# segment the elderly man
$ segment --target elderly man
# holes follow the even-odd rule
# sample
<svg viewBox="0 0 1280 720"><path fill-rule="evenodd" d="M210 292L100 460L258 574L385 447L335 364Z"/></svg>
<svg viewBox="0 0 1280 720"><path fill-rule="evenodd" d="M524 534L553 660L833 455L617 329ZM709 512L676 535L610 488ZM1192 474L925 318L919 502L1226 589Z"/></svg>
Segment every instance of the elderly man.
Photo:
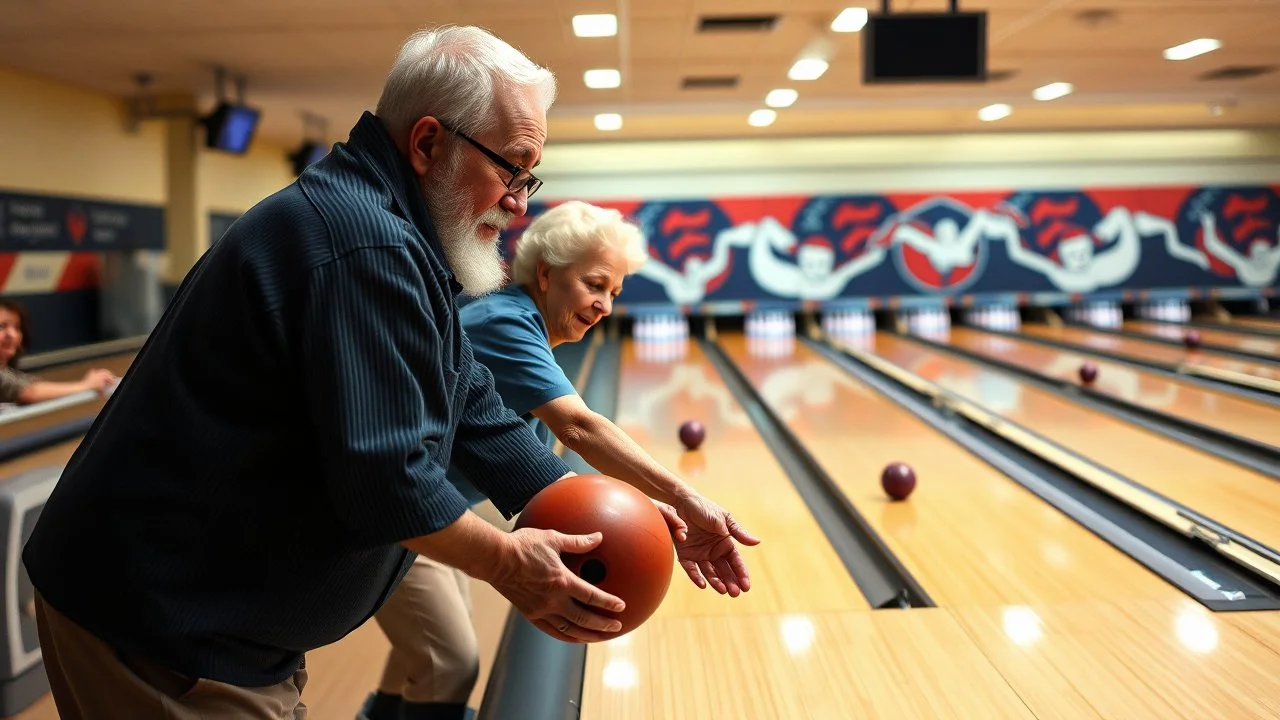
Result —
<svg viewBox="0 0 1280 720"><path fill-rule="evenodd" d="M549 531L502 532L474 514L445 473L454 464L508 517L569 470L497 396L490 373L475 361L459 320L455 296L462 290L484 295L502 283L497 234L525 208L545 138L546 112L556 94L554 77L501 40L475 28L443 28L411 37L396 58L375 114L366 113L326 160L249 211L192 269L127 376L72 457L22 555L36 590L39 636L58 711L63 718L304 718L305 653L342 637L374 615L395 588L417 553L490 583L530 619L579 640L616 629L616 622L590 610L619 608L621 602L569 573L559 555L589 550L600 536L567 536Z"/></svg>

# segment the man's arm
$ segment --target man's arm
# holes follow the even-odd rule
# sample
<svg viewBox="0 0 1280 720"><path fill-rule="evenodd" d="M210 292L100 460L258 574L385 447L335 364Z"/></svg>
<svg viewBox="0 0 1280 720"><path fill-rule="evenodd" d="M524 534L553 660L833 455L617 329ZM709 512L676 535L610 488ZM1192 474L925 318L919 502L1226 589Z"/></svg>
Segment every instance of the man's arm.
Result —
<svg viewBox="0 0 1280 720"><path fill-rule="evenodd" d="M463 357L464 379L470 382L467 404L461 415L454 446L453 462L476 488L486 495L507 518L514 516L538 491L570 473L568 466L547 447L515 412L509 408L495 387L494 375L484 363L476 360L470 340L464 338ZM499 369L505 380L509 374L519 373L527 358L518 354L508 358L508 363Z"/></svg>
<svg viewBox="0 0 1280 720"><path fill-rule="evenodd" d="M407 250L398 246L360 249L314 270L300 301L294 336L306 410L325 475L319 485L355 542L366 547L390 544L441 530L456 521L468 505L446 477L449 408L443 406L449 396L441 340L422 288L425 281Z"/></svg>

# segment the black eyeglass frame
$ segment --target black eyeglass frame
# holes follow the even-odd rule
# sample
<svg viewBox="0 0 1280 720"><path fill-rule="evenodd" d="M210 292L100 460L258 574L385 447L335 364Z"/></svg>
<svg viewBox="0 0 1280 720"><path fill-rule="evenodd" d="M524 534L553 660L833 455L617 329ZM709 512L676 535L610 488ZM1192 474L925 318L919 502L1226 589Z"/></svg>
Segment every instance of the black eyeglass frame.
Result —
<svg viewBox="0 0 1280 720"><path fill-rule="evenodd" d="M518 192L521 186L526 190L526 199L532 197L543 184L543 181L535 176L524 167L509 162L499 154L467 135L441 122L442 127L473 145L477 149L500 168L513 176L506 186L509 191L513 193ZM528 173L528 178L522 183L516 183L522 173Z"/></svg>

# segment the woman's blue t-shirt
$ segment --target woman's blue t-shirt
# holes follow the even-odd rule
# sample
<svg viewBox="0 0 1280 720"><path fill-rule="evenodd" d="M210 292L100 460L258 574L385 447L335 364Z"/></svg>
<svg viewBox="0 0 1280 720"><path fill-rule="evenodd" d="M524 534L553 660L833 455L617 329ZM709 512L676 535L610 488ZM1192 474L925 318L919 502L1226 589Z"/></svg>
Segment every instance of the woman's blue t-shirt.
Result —
<svg viewBox="0 0 1280 720"><path fill-rule="evenodd" d="M530 411L560 397L577 392L557 362L551 349L546 324L532 299L522 287L514 285L473 300L460 307L461 322L472 347L475 359L486 366L494 377L495 387L506 406L529 423L537 436L549 445L555 440L549 429L532 415ZM486 498L455 467L451 467L447 476L472 505Z"/></svg>

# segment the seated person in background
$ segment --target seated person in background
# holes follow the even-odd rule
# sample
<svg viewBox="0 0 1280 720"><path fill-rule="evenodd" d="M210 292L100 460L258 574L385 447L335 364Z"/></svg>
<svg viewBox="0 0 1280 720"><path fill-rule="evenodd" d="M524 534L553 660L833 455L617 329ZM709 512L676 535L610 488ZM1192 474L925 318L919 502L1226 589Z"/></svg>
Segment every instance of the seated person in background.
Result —
<svg viewBox="0 0 1280 720"><path fill-rule="evenodd" d="M0 300L0 404L31 404L46 401L89 390L103 393L119 379L108 370L95 368L88 371L80 381L70 382L42 381L17 369L17 363L28 347L27 328L27 316L22 306L11 301Z"/></svg>
<svg viewBox="0 0 1280 720"><path fill-rule="evenodd" d="M752 545L759 543L726 512L658 463L619 427L587 406L554 358L552 347L581 341L589 329L610 314L625 277L637 271L647 258L640 230L615 211L571 200L542 213L526 229L517 244L512 270L513 282L503 290L476 299L461 309L461 320L477 361L489 367L502 402L527 421L545 443L554 436L598 471L631 484L655 500L673 507L687 528L677 532L675 545L680 564L695 585L735 597L751 587L745 563L732 543ZM419 554L399 587L374 617L392 644L377 693L369 696L357 720L462 720L474 717L466 705L480 673L477 641L471 620L468 578L460 571ZM472 505L485 499L454 466L448 476ZM541 620L537 623L545 632L566 642L577 642L560 628Z"/></svg>

